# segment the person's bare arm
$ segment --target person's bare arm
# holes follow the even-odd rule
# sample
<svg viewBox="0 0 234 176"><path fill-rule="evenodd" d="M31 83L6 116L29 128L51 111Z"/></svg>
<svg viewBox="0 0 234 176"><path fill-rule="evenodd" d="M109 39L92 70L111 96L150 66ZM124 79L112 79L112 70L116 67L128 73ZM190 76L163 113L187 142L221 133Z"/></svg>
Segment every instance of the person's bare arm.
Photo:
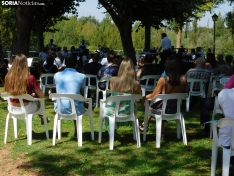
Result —
<svg viewBox="0 0 234 176"><path fill-rule="evenodd" d="M36 89L34 89L34 90L36 94L39 98L44 98L44 94L40 88Z"/></svg>
<svg viewBox="0 0 234 176"><path fill-rule="evenodd" d="M137 80L138 79L140 78L142 73L142 69L139 69L136 76L137 76Z"/></svg>

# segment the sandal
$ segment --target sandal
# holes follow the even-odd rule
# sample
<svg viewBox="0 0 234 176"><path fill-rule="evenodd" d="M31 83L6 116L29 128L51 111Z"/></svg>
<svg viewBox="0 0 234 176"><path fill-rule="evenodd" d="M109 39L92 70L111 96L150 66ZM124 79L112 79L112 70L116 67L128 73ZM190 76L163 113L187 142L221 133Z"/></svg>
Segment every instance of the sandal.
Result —
<svg viewBox="0 0 234 176"><path fill-rule="evenodd" d="M144 121L139 127L140 131L143 132L144 132L144 126L145 128ZM147 127L146 132L148 132L148 130L149 124L147 122Z"/></svg>

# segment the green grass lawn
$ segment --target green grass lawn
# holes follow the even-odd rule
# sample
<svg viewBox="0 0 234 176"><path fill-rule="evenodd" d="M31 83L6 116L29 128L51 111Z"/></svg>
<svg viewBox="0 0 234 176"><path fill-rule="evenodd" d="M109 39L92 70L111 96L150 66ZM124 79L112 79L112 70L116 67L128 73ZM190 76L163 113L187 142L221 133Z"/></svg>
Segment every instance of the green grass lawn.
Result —
<svg viewBox="0 0 234 176"><path fill-rule="evenodd" d="M165 123L166 138L161 143L161 148L155 148L156 141L155 132L155 119L152 118L147 135L147 142L142 142L142 132L141 135L141 148L137 148L136 143L132 137L132 129L129 127L122 127L117 130L121 137L114 142L114 151L109 151L109 137L104 125L102 143L98 144L98 130L99 108L95 108L93 112L94 118L95 140L91 142L91 136L89 122L87 115L83 117L83 147L77 147L77 140L73 139L74 129L73 121L62 121L62 140L56 140L56 145L52 147L52 137L54 113L52 101L46 98L46 114L52 121L48 124L49 129L50 139L46 140L44 126L40 125L40 120L36 115L33 121L33 144L30 146L27 145L25 122L19 120L19 138L14 140L12 120L10 124L8 136L8 141L5 146L3 143L5 124L5 118L7 114L7 102L0 99L0 112L1 116L0 123L0 148L3 149L7 146L10 146L12 153L10 157L14 158L19 157L22 152L25 153L24 157L30 160L28 164L33 166L34 171L39 174L60 176L69 175L160 175L189 175L193 176L198 175L210 175L211 150L212 140L208 138L202 138L196 135L201 128L199 122L199 104L195 107L190 109L189 113L184 112L186 109L182 109L185 119L188 145L184 146L182 140L176 139L176 125L175 121L169 121ZM222 156L220 150L218 159L217 170L216 174L221 175L221 161ZM143 121L144 111L139 103L138 114L140 123ZM4 89L1 87L0 92Z"/></svg>

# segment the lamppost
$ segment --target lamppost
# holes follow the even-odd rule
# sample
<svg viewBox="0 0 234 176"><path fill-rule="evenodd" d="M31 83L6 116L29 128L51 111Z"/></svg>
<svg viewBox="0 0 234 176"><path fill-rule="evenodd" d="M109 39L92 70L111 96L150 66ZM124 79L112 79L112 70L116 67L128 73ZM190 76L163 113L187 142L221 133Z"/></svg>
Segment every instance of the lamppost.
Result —
<svg viewBox="0 0 234 176"><path fill-rule="evenodd" d="M213 39L214 37L213 49L213 53L215 56L215 36L216 24L215 26L217 19L218 21L218 15L216 15L216 12L213 16L212 14L212 19L214 23L213 27L214 29L214 34Z"/></svg>

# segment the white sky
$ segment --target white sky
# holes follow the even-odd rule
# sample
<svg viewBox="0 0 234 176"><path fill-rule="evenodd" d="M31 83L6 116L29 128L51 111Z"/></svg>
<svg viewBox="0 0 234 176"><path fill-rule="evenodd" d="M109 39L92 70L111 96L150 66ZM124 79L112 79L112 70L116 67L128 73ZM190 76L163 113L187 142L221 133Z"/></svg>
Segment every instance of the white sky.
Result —
<svg viewBox="0 0 234 176"><path fill-rule="evenodd" d="M82 16L93 16L100 21L102 20L105 15L105 14L101 13L106 11L105 10L104 8L100 9L97 8L98 0L86 0L86 2L80 3L80 5L81 6L77 7L79 16L78 14L79 19ZM227 12L228 12L233 10L234 6L234 3L231 7L229 3L225 3L227 4L220 5L217 9L214 9L212 13L208 12L204 15L204 17L199 20L198 25L199 26L207 27L207 24L209 28L211 28L213 27L213 23L212 18L211 16L215 13L218 15L220 12L223 17Z"/></svg>

